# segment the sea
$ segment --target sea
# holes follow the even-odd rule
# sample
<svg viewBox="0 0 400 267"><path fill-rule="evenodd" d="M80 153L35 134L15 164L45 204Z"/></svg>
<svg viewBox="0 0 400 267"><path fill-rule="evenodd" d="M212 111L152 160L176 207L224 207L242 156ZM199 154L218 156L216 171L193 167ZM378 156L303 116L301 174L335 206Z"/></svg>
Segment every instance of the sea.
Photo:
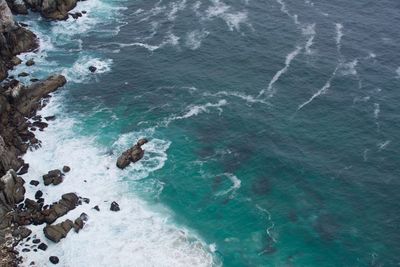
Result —
<svg viewBox="0 0 400 267"><path fill-rule="evenodd" d="M72 231L58 244L49 243L46 251L21 252L25 245L18 247L24 260L23 266L52 266L48 256L59 256L61 266L75 267L84 266L158 266L305 266L310 267L349 266L400 266L400 260L400 1L396 0L127 0L89 0L79 2L74 12L87 11L81 18L57 22L45 21L37 13L15 17L36 33L40 41L40 50L20 56L23 60L34 59L35 67L19 66L12 74L28 71L31 77L21 78L28 84L30 78L42 79L54 73L64 74L68 81L67 85L54 94L49 103L39 114L43 116L55 115L56 119L42 132L35 133L41 141L41 148L27 152L23 159L30 164L29 174L24 175L29 198L40 188L47 204L57 201L63 193L74 192L90 200L58 220L75 219L84 211L90 219L79 234ZM147 138L144 159L122 170L115 167L117 157L141 138ZM62 185L33 187L28 182L65 165L72 167ZM45 241L43 226L32 226L33 235ZM120 212L109 211L112 200L120 205ZM91 65L98 69L94 74L87 70Z"/></svg>

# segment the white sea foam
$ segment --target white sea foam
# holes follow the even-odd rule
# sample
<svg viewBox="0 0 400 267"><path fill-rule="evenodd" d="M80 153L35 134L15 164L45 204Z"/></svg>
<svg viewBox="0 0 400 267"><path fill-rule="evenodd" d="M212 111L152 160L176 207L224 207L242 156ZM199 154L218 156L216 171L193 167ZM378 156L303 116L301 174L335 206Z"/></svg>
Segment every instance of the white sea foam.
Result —
<svg viewBox="0 0 400 267"><path fill-rule="evenodd" d="M112 60L110 59L106 59L96 58L89 56L80 56L71 68L64 68L61 72L66 78L70 82L80 83L84 83L88 82L92 80L91 78L95 78L99 74L107 72L111 70ZM96 73L91 73L89 69L90 66L93 66L97 68Z"/></svg>
<svg viewBox="0 0 400 267"><path fill-rule="evenodd" d="M36 188L27 183L28 191L27 197L33 197L35 190L39 189L43 191L47 203L57 201L64 192L76 192L79 196L90 198L90 205L83 204L61 218L57 222L67 219L74 219L84 212L89 215L89 222L79 234L72 232L58 244L48 243L49 247L46 251L30 252L20 254L28 259L22 266L27 266L33 260L37 266L50 266L48 259L51 254L60 257L60 266L212 266L213 257L209 247L185 228L173 226L169 211L165 209L154 210L133 194L129 188L129 180L143 178L146 174L161 169L167 158L168 141L154 139L144 146L146 153L142 163L136 164L123 171L115 167L116 156L144 133L131 133L123 135L117 140L113 147L116 153L111 155L97 143L94 136L83 136L75 130L76 120L64 116L61 107L62 95L57 95L52 101L40 114L44 116L51 115L56 115L57 119L43 132L36 133L43 144L41 149L28 153L23 157L30 165L30 172L24 178L28 181L40 177L50 169L58 168L65 164L71 166L71 172L67 174L63 183L55 187L47 187L40 185ZM42 230L43 226L32 226L33 234L42 240L46 240ZM118 212L109 211L111 201L117 201L122 209ZM90 208L96 205L100 206L100 212Z"/></svg>
<svg viewBox="0 0 400 267"><path fill-rule="evenodd" d="M310 99L298 106L298 107L297 111L301 110L304 107L309 104L316 98L328 92L329 87L330 88L332 80L333 80L336 75L337 71L338 71L338 67L336 67L334 71L323 87L320 89L314 94L310 97Z"/></svg>
<svg viewBox="0 0 400 267"><path fill-rule="evenodd" d="M339 23L336 23L335 26L336 30L336 34L335 41L336 39L337 50L340 56L341 54L341 42L344 35L343 32L343 25Z"/></svg>
<svg viewBox="0 0 400 267"><path fill-rule="evenodd" d="M217 17L223 19L228 26L231 31L235 30L240 31L240 25L243 24L247 23L248 17L248 15L246 11L232 11L232 7L226 4L219 0L212 0L212 5L207 8L206 13L206 17L207 19L211 19Z"/></svg>
<svg viewBox="0 0 400 267"><path fill-rule="evenodd" d="M342 63L340 67L341 69L340 73L345 76L350 75L357 75L357 71L356 68L359 62L358 59L354 59L353 61L345 63Z"/></svg>
<svg viewBox="0 0 400 267"><path fill-rule="evenodd" d="M276 91L273 86L279 79L282 75L286 73L289 68L291 63L297 56L301 51L303 47L297 46L296 49L289 53L286 57L285 62L285 66L274 75L268 86L266 90L264 89L261 90L258 96L259 97L261 97L267 90L268 96L269 97L273 97L276 92Z"/></svg>
<svg viewBox="0 0 400 267"><path fill-rule="evenodd" d="M241 92L233 91L220 91L216 93L204 93L204 96L231 96L236 97L245 101L252 104L255 103L259 103L269 105L270 103L264 100L254 97L255 96L245 94Z"/></svg>
<svg viewBox="0 0 400 267"><path fill-rule="evenodd" d="M397 78L400 78L400 68L399 66L396 70Z"/></svg>
<svg viewBox="0 0 400 267"><path fill-rule="evenodd" d="M171 8L171 10L168 14L168 18L170 21L174 21L178 12L184 10L186 7L186 0L182 0L180 1L174 2L170 4Z"/></svg>
<svg viewBox="0 0 400 267"><path fill-rule="evenodd" d="M187 111L182 115L173 115L164 120L163 121L159 126L167 127L170 123L174 121L179 120L190 118L194 116L198 116L199 114L206 113L210 112L210 108L217 109L221 114L222 110L222 107L228 104L228 103L225 99L221 99L216 103L208 103L201 105L191 105L186 108Z"/></svg>
<svg viewBox="0 0 400 267"><path fill-rule="evenodd" d="M306 40L305 48L306 54L312 54L311 46L314 44L314 41L316 33L315 29L316 25L315 23L306 26L302 28L302 33L303 35L308 37L307 42Z"/></svg>
<svg viewBox="0 0 400 267"><path fill-rule="evenodd" d="M186 40L186 46L193 50L200 48L202 42L209 34L209 32L203 29L204 30L195 30L188 33Z"/></svg>
<svg viewBox="0 0 400 267"><path fill-rule="evenodd" d="M386 141L378 143L377 145L379 150L382 150L386 148L391 142L390 140L386 140Z"/></svg>
<svg viewBox="0 0 400 267"><path fill-rule="evenodd" d="M241 181L238 177L231 173L225 173L217 175L226 177L231 181L232 185L229 189L219 192L215 195L220 196L230 194L230 196L228 197L232 198L234 197L237 191L241 186Z"/></svg>
<svg viewBox="0 0 400 267"><path fill-rule="evenodd" d="M380 104L376 103L374 103L374 118L377 119L379 118L380 110Z"/></svg>

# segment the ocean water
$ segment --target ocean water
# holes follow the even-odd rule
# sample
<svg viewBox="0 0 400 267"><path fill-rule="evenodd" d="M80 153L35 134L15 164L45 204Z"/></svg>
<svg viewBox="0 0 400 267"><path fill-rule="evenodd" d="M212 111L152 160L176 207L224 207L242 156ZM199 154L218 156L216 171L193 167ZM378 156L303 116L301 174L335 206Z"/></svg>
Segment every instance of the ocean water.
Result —
<svg viewBox="0 0 400 267"><path fill-rule="evenodd" d="M41 20L35 14L17 18L29 24L42 41L40 51L22 56L36 61L32 76L40 78L57 71L67 76L68 85L56 94L41 114L58 116L45 131L38 133L43 148L28 153L24 158L31 166L25 180L38 179L49 170L67 165L72 168L64 183L56 187L41 188L48 203L55 201L65 192L75 192L92 200L61 219L75 218L85 211L90 218L84 230L78 234L72 233L58 245L50 244L46 252L21 253L27 260L26 265L33 261L39 266L46 266L50 255L60 256L61 266L396 266L400 264L399 129L400 71L399 2L394 0L369 1L251 0L180 0L175 1L157 0L92 0L79 3L76 9L89 11L83 18L54 23ZM122 171L114 167L117 156L141 137L149 138L144 159ZM117 201L122 208L118 213L109 212L110 201ZM99 69L94 75L87 70L92 64ZM33 232L43 238L42 230L38 226ZM99 204L100 212L90 209ZM26 69L21 65L16 72Z"/></svg>

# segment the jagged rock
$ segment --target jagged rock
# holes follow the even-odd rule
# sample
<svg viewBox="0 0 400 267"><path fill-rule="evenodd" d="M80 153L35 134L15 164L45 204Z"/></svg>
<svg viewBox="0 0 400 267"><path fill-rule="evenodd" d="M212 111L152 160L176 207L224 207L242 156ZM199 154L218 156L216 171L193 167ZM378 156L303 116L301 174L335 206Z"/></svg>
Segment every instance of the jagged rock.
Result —
<svg viewBox="0 0 400 267"><path fill-rule="evenodd" d="M22 60L19 58L15 56L10 60L12 61L10 61L13 66L14 66L18 65L22 63Z"/></svg>
<svg viewBox="0 0 400 267"><path fill-rule="evenodd" d="M27 173L29 168L29 164L27 163L25 163L17 173L18 175L22 175Z"/></svg>
<svg viewBox="0 0 400 267"><path fill-rule="evenodd" d="M122 153L122 154L117 160L117 164L116 164L118 168L123 169L129 165L132 161L134 163L140 160L144 155L144 150L140 147L143 145L147 143L149 141L146 139L140 139L133 147L129 149Z"/></svg>
<svg viewBox="0 0 400 267"><path fill-rule="evenodd" d="M64 173L66 173L70 171L72 169L68 166L64 166L62 170L63 170Z"/></svg>
<svg viewBox="0 0 400 267"><path fill-rule="evenodd" d="M25 192L24 184L24 180L20 177L17 176L14 170L9 170L4 176L0 178L0 218L2 218L5 214L13 209L19 202L23 201Z"/></svg>
<svg viewBox="0 0 400 267"><path fill-rule="evenodd" d="M97 205L92 208L98 211L100 211L100 209L98 205Z"/></svg>
<svg viewBox="0 0 400 267"><path fill-rule="evenodd" d="M23 226L19 227L13 231L12 235L18 239L21 240L28 237L32 232L31 230Z"/></svg>
<svg viewBox="0 0 400 267"><path fill-rule="evenodd" d="M59 258L55 256L51 256L50 255L49 260L52 264L58 264L59 262Z"/></svg>
<svg viewBox="0 0 400 267"><path fill-rule="evenodd" d="M75 8L77 1L78 0L42 0L41 8L41 12L42 16L49 19L58 20L64 20L68 18L68 12L74 8Z"/></svg>
<svg viewBox="0 0 400 267"><path fill-rule="evenodd" d="M114 201L111 203L110 210L112 211L116 211L114 212L119 211L120 211L120 209L119 204Z"/></svg>
<svg viewBox="0 0 400 267"><path fill-rule="evenodd" d="M97 69L96 67L92 66L91 66L88 68L90 72L94 73Z"/></svg>
<svg viewBox="0 0 400 267"><path fill-rule="evenodd" d="M28 15L28 11L26 6L24 2L25 1L19 0L7 0L8 5L13 13L16 14Z"/></svg>
<svg viewBox="0 0 400 267"><path fill-rule="evenodd" d="M36 62L32 59L30 59L25 63L27 67L28 66L33 66L35 63Z"/></svg>

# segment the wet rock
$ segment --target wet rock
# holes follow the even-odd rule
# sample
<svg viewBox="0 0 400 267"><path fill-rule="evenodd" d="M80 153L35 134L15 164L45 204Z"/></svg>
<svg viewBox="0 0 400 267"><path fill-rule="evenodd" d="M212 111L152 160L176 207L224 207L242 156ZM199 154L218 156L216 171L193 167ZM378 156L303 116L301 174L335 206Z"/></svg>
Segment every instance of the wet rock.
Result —
<svg viewBox="0 0 400 267"><path fill-rule="evenodd" d="M40 190L38 190L35 194L35 199L39 200L37 199L39 199L43 196L43 192Z"/></svg>
<svg viewBox="0 0 400 267"><path fill-rule="evenodd" d="M17 228L13 231L12 235L18 239L22 240L23 239L28 237L32 232L31 230L23 226Z"/></svg>
<svg viewBox="0 0 400 267"><path fill-rule="evenodd" d="M59 262L59 258L56 256L51 256L50 255L49 260L52 264L58 264Z"/></svg>
<svg viewBox="0 0 400 267"><path fill-rule="evenodd" d="M140 139L133 147L129 149L122 153L122 154L117 160L117 164L116 164L118 168L123 169L127 167L131 162L134 163L140 160L144 155L144 150L140 147L143 145L147 143L149 141L146 139Z"/></svg>
<svg viewBox="0 0 400 267"><path fill-rule="evenodd" d="M49 19L56 20L66 20L68 17L68 12L74 8L75 8L77 1L78 0L42 0L42 3L40 8L42 16ZM32 1L34 0L29 0Z"/></svg>
<svg viewBox="0 0 400 267"><path fill-rule="evenodd" d="M37 244L38 244L42 241L39 239L33 239L32 243Z"/></svg>
<svg viewBox="0 0 400 267"><path fill-rule="evenodd" d="M69 172L71 169L69 166L63 166L62 172L63 171L65 173Z"/></svg>
<svg viewBox="0 0 400 267"><path fill-rule="evenodd" d="M25 66L33 66L35 63L33 59L29 59L25 64L27 65Z"/></svg>
<svg viewBox="0 0 400 267"><path fill-rule="evenodd" d="M29 80L32 82L38 82L40 80L36 78L33 78Z"/></svg>
<svg viewBox="0 0 400 267"><path fill-rule="evenodd" d="M35 180L31 180L30 183L31 185L35 186L39 185L39 181Z"/></svg>
<svg viewBox="0 0 400 267"><path fill-rule="evenodd" d="M110 210L115 212L120 211L120 209L119 204L114 201L111 203Z"/></svg>
<svg viewBox="0 0 400 267"><path fill-rule="evenodd" d="M30 252L30 249L26 248L24 248L23 247L22 252Z"/></svg>
<svg viewBox="0 0 400 267"><path fill-rule="evenodd" d="M45 243L41 243L38 247L38 249L45 251L46 251L48 247Z"/></svg>
<svg viewBox="0 0 400 267"><path fill-rule="evenodd" d="M12 58L11 61L10 61L13 66L14 66L18 65L22 63L22 60L19 58L15 56L15 57Z"/></svg>
<svg viewBox="0 0 400 267"><path fill-rule="evenodd" d="M56 116L52 115L54 116L49 116L43 118L48 121L52 121L55 120Z"/></svg>
<svg viewBox="0 0 400 267"><path fill-rule="evenodd" d="M29 76L29 73L25 72L22 72L18 74L18 77L25 77Z"/></svg>
<svg viewBox="0 0 400 267"><path fill-rule="evenodd" d="M27 173L29 168L29 164L27 163L25 163L17 173L18 175L22 175Z"/></svg>
<svg viewBox="0 0 400 267"><path fill-rule="evenodd" d="M93 66L91 66L87 69L89 69L89 71L93 73L96 72L97 68Z"/></svg>
<svg viewBox="0 0 400 267"><path fill-rule="evenodd" d="M47 186L51 184L56 185L60 184L63 180L63 177L64 175L60 170L56 169L57 170L53 170L49 171L46 175L43 175L44 186L45 185Z"/></svg>
<svg viewBox="0 0 400 267"><path fill-rule="evenodd" d="M53 225L48 225L43 229L45 237L52 241L56 243L58 243L61 239L66 237L70 230L74 227L74 223L70 220L67 220L59 224Z"/></svg>
<svg viewBox="0 0 400 267"><path fill-rule="evenodd" d="M100 209L98 205L97 205L92 208L98 211L100 211Z"/></svg>

